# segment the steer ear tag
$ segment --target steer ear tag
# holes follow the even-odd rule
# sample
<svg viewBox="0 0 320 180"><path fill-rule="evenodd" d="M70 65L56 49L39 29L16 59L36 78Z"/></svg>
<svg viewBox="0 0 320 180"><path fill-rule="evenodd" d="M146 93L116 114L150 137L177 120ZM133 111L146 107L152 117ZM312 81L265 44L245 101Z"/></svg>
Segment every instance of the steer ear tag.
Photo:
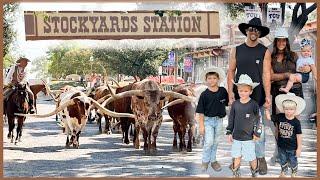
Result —
<svg viewBox="0 0 320 180"><path fill-rule="evenodd" d="M259 64L260 63L260 59L257 59L256 62L256 64Z"/></svg>
<svg viewBox="0 0 320 180"><path fill-rule="evenodd" d="M250 116L250 114L246 114L246 118L249 118Z"/></svg>

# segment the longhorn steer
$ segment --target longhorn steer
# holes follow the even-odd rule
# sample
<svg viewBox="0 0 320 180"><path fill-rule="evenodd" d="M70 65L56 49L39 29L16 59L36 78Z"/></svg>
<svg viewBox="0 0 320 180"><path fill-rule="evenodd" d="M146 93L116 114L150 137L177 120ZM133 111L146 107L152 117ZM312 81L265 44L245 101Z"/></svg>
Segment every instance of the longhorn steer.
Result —
<svg viewBox="0 0 320 180"><path fill-rule="evenodd" d="M192 103L184 101L178 104L175 104L168 107L168 111L169 115L173 120L173 128L174 132L173 149L177 151L177 134L178 132L180 142L179 145L179 150L182 151L188 150L186 151L190 152L192 151L192 142L194 138L195 128L195 126L196 122L194 117L195 111L195 107ZM180 85L171 91L175 92L188 96L195 97L194 93L191 88L188 87L183 85ZM185 139L185 135L188 128L188 137L189 135L187 147L186 146ZM168 102L174 102L174 100L178 100L175 98L171 97Z"/></svg>
<svg viewBox="0 0 320 180"><path fill-rule="evenodd" d="M53 112L46 114L41 115L37 114L22 114L16 113L16 115L21 116L26 116L40 118L48 117L61 112L62 121L64 122L67 134L66 147L72 145L77 148L79 148L79 137L81 133L85 127L87 121L88 115L89 110L91 105L95 106L103 112L106 112L107 110L101 106L98 102L91 98L86 96L83 92L77 91L72 91L72 90L61 94L61 100L59 105ZM113 116L118 117L111 112L108 114ZM69 135L71 135L71 139L69 141Z"/></svg>
<svg viewBox="0 0 320 180"><path fill-rule="evenodd" d="M136 119L135 120L135 130L136 136L134 144L135 148L140 148L139 133L141 128L143 133L144 143L144 149L145 153L152 153L152 154L156 152L156 139L158 135L158 132L162 122L162 108L164 104L166 97L170 97L180 98L187 101L193 101L193 99L184 95L175 92L163 91L162 87L157 83L153 81L149 80L143 80L136 83L132 85L132 90L128 91L118 94L112 94L112 97L108 98L103 104L108 104L117 99L127 97L131 97L131 108L134 114L114 113L120 116L124 116ZM109 109L107 113L112 113Z"/></svg>

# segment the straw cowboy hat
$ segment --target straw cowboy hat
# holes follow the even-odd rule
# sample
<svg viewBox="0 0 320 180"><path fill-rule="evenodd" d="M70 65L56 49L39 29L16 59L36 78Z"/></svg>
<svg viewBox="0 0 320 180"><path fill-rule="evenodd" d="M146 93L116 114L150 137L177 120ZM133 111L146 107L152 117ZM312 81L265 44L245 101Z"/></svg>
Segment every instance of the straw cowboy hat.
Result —
<svg viewBox="0 0 320 180"><path fill-rule="evenodd" d="M218 67L212 67L208 68L201 72L201 76L204 82L206 81L206 74L209 72L215 72L219 74L219 82L220 82L224 81L226 74L225 76L225 72L220 68Z"/></svg>
<svg viewBox="0 0 320 180"><path fill-rule="evenodd" d="M20 58L16 61L16 63L20 63L22 60L26 60L27 62L31 62L29 59L22 57Z"/></svg>
<svg viewBox="0 0 320 180"><path fill-rule="evenodd" d="M259 85L261 83L256 83L252 81L252 79L246 74L241 74L239 78L238 83L233 82L234 84L238 86L239 85L248 85L252 87L252 89L253 89Z"/></svg>
<svg viewBox="0 0 320 180"><path fill-rule="evenodd" d="M290 100L294 101L297 105L295 115L298 115L302 113L305 108L306 104L304 99L298 96L297 96L293 93L289 93L285 94L281 94L277 96L276 95L275 102L276 106L282 114L284 111L283 106L283 102L286 100Z"/></svg>
<svg viewBox="0 0 320 180"><path fill-rule="evenodd" d="M259 30L260 32L260 37L258 38L261 38L269 34L270 31L268 27L262 26L262 24L260 18L255 18L257 17L253 18L247 23L242 23L238 25L239 30L246 36L247 36L246 31L247 28L252 27L253 27Z"/></svg>
<svg viewBox="0 0 320 180"><path fill-rule="evenodd" d="M281 28L276 29L274 38L288 38L289 36L287 30L285 28L281 27Z"/></svg>

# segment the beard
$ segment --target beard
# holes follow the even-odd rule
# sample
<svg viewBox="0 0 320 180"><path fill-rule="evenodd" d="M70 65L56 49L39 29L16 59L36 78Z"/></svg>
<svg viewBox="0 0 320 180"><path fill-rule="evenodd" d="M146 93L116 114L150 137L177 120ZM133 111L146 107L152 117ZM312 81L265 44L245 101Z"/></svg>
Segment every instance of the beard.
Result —
<svg viewBox="0 0 320 180"><path fill-rule="evenodd" d="M253 34L249 36L249 39L252 41L257 41L258 40L258 36Z"/></svg>

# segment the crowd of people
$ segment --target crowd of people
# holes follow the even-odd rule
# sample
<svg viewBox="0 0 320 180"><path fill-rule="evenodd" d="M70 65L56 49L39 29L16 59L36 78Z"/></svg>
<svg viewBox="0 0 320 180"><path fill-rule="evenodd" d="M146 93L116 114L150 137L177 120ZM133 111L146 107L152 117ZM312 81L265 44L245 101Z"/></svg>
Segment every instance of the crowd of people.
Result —
<svg viewBox="0 0 320 180"><path fill-rule="evenodd" d="M306 83L309 79L311 70L316 80L316 72L315 63L311 52L312 46L310 40L304 39L300 42L301 51L297 52L293 52L290 47L289 36L285 28L278 28L275 33L272 53L263 44L259 43L259 39L269 34L270 31L268 27L262 26L260 18L253 18L247 23L242 23L238 26L240 31L247 37L245 42L231 50L230 56L229 67L227 74L227 90L223 87L219 87L219 82L224 80L224 72L218 68L213 68L206 70L205 81L209 88L203 92L200 97L196 112L199 118L199 133L204 136L204 140L202 160L202 167L203 171L207 171L209 164L216 171L221 171L221 166L217 160L216 156L219 140L224 132L227 136L227 140L232 144L231 152L232 162L229 167L235 177L240 177L240 167L242 159L249 162L252 175L252 177L256 177L258 173L261 175L267 174L268 169L265 154L265 127L270 126L277 143L273 157L278 160L281 166L280 177L285 177L290 167L291 169L291 176L296 177L298 169L298 162L297 158L301 153L301 134L302 134L300 121L298 120L299 116L305 108L306 103L303 98L302 83ZM231 106L226 131L223 131L222 118L226 116L226 106Z"/></svg>

